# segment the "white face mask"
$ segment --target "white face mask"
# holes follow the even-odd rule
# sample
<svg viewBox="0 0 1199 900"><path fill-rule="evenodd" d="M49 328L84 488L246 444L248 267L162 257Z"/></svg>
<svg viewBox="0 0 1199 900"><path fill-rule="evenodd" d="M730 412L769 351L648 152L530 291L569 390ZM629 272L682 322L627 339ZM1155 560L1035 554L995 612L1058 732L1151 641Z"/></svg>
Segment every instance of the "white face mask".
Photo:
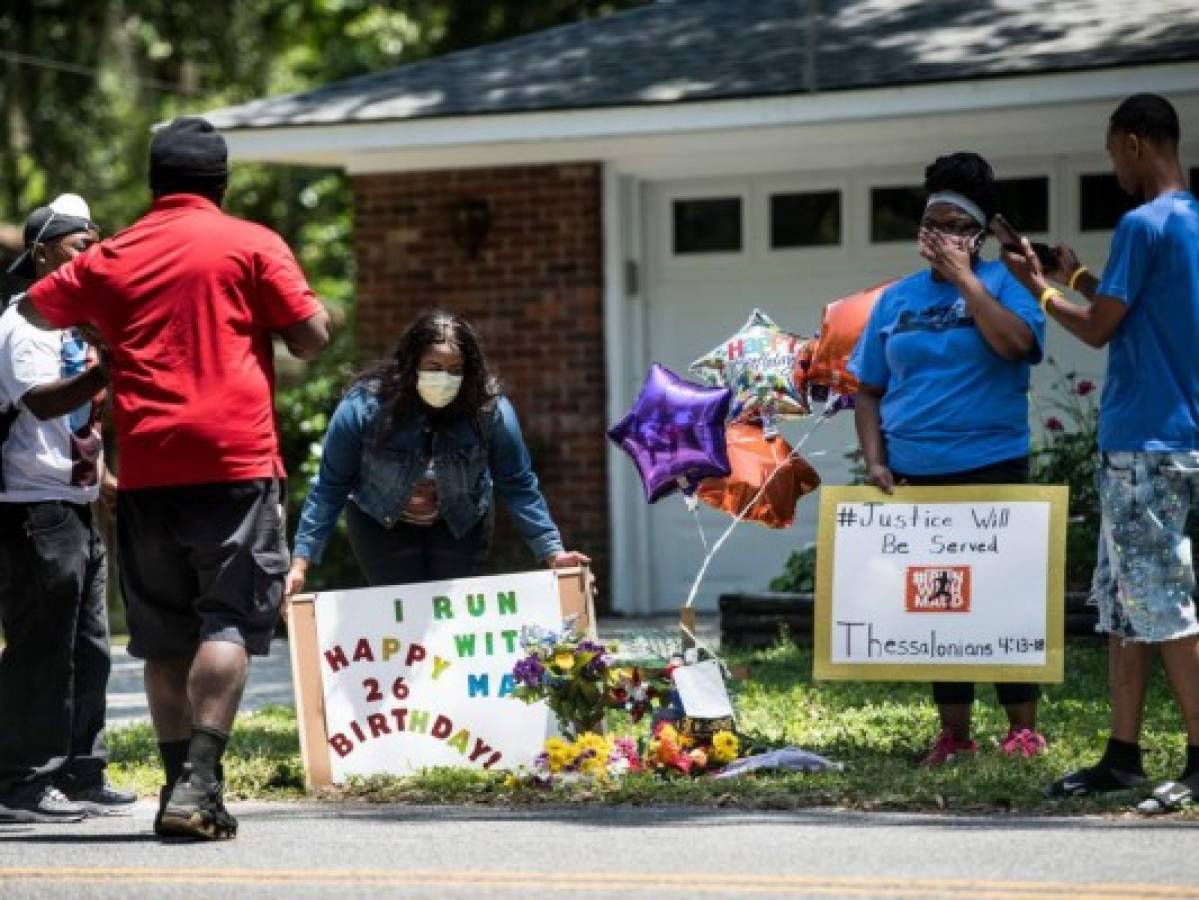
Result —
<svg viewBox="0 0 1199 900"><path fill-rule="evenodd" d="M418 371L417 391L422 400L431 407L441 409L452 403L459 393L463 379L462 375L455 375L442 371Z"/></svg>

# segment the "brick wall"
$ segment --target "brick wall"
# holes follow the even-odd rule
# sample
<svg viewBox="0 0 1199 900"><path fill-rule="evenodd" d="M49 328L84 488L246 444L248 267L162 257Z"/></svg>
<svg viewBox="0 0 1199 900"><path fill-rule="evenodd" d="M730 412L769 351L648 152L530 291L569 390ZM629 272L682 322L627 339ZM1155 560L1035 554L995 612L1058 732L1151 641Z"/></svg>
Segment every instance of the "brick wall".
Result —
<svg viewBox="0 0 1199 900"><path fill-rule="evenodd" d="M603 597L610 552L606 490L600 198L600 170L596 164L578 164L354 176L358 343L363 360L385 355L411 317L433 306L444 306L467 317L478 329L491 362L517 409L538 477L567 545L591 554ZM450 207L463 198L483 198L490 202L492 222L486 241L474 260L453 240ZM530 556L503 513L498 515L494 566L499 571L529 569Z"/></svg>

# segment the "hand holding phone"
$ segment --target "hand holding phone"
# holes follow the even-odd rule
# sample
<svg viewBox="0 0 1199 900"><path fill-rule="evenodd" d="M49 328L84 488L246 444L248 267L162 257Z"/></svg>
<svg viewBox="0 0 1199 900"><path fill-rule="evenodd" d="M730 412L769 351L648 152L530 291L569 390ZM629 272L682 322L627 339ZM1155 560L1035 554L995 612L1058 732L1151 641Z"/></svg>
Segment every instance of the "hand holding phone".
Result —
<svg viewBox="0 0 1199 900"><path fill-rule="evenodd" d="M1023 250L1022 237L1006 219L1002 214L996 213L991 220L990 229L1004 248L1010 252L1022 254ZM1060 267L1056 251L1049 245L1038 242L1031 242L1032 248L1045 272L1055 271Z"/></svg>

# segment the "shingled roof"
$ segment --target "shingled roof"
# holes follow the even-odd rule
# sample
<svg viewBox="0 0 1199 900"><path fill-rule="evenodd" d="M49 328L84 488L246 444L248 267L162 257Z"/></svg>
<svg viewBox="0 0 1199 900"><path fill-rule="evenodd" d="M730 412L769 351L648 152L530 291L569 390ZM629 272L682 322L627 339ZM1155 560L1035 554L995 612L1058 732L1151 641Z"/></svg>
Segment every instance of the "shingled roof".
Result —
<svg viewBox="0 0 1199 900"><path fill-rule="evenodd" d="M254 101L207 114L223 129L389 122L437 117L562 110L774 96L1199 60L1199 2L1187 0L822 0L679 0L651 4L609 17L556 28L343 81L301 93Z"/></svg>

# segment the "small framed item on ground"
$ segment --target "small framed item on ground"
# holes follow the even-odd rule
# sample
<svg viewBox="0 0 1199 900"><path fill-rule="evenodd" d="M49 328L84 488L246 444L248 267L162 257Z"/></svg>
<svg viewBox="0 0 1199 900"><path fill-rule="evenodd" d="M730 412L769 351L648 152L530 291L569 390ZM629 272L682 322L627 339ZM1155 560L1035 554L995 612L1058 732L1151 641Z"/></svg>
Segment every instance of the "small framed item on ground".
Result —
<svg viewBox="0 0 1199 900"><path fill-rule="evenodd" d="M817 555L814 678L831 680L1057 682L1063 679L1064 572L1068 490L1065 486L1001 486L897 487L890 496L868 486L823 487Z"/></svg>
<svg viewBox="0 0 1199 900"><path fill-rule="evenodd" d="M303 763L309 789L319 789L357 777L379 774L410 775L426 767L449 766L496 770L530 767L555 725L545 703L527 705L514 697L513 665L523 656L519 637L525 625L558 631L565 617L579 616L586 631L594 636L593 580L587 567L321 593L292 598L287 614Z"/></svg>

